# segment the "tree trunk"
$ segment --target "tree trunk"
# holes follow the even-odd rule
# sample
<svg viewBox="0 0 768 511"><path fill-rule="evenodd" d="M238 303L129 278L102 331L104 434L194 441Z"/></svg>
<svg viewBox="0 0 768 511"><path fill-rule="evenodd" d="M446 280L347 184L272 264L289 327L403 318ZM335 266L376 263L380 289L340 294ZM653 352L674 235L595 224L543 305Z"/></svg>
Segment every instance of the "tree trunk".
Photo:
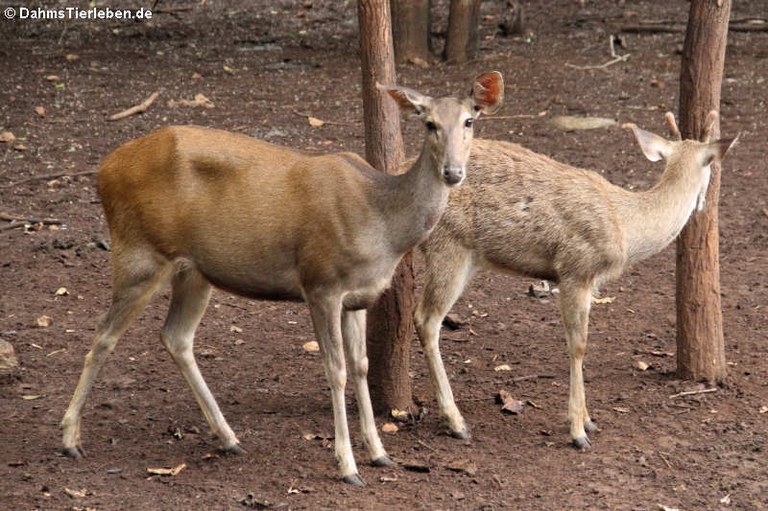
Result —
<svg viewBox="0 0 768 511"><path fill-rule="evenodd" d="M396 80L395 74L389 5L388 0L358 0L358 17L360 32L362 83L365 126L366 158L375 168L388 173L396 174L404 158L404 148L400 128L398 106L376 88L376 83L394 84ZM374 408L377 414L393 409L410 410L413 406L409 375L410 344L413 336L412 312L413 308L413 268L410 254L403 259L394 276L392 288L386 292L368 312L367 344L370 363L368 379Z"/></svg>
<svg viewBox="0 0 768 511"><path fill-rule="evenodd" d="M720 292L719 259L718 206L720 187L720 164L713 164L711 178L704 210L694 214L678 238L676 268L677 292L676 296L677 314L677 372L681 378L701 381L720 382L724 380L726 371ZM692 0L682 58L680 86L680 127L683 138L700 139L708 112L719 109L731 0L724 0L719 8L713 0ZM712 130L713 140L719 137L719 121Z"/></svg>
<svg viewBox="0 0 768 511"><path fill-rule="evenodd" d="M395 59L398 64L427 62L429 58L430 12L430 0L390 0L392 19L392 27Z"/></svg>
<svg viewBox="0 0 768 511"><path fill-rule="evenodd" d="M463 63L474 58L476 54L478 43L478 29L481 0L451 0L448 25L448 29L444 51L444 60L453 63Z"/></svg>

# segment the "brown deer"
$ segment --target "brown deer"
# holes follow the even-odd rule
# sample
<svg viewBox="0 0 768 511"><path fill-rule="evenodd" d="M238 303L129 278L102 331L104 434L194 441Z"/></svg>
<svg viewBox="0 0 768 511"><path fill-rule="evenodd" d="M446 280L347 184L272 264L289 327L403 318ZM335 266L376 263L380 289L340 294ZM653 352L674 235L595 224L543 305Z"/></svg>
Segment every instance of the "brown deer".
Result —
<svg viewBox="0 0 768 511"><path fill-rule="evenodd" d="M424 291L415 311L415 323L426 356L440 411L454 437L465 438L469 436L467 425L456 405L439 351L439 334L442 321L462 292L477 266L557 282L560 288L559 301L570 360L570 388L567 414L573 443L578 449L587 449L591 444L586 432L597 429L587 412L582 366L587 344L588 319L593 291L606 281L619 276L627 267L660 251L677 236L696 207L701 209L710 179L710 164L721 161L735 140L708 141L718 113L710 112L704 131L704 141L682 140L673 115L669 112L665 118L678 141L669 141L629 124L645 156L652 161L666 160L666 168L658 183L648 191L633 193L610 183L596 173L562 164L515 144L497 141L475 140L466 184L451 193L448 208L430 237L421 247L425 257Z"/></svg>
<svg viewBox="0 0 768 511"><path fill-rule="evenodd" d="M390 176L376 170L352 153L311 155L237 134L194 126L166 127L119 147L104 160L99 173L99 191L109 226L112 243L113 283L111 307L99 325L76 389L62 421L64 453L81 457L81 415L85 400L102 365L126 329L163 285L172 283L172 299L160 339L182 373L224 451L241 451L239 441L223 416L196 363L193 351L193 336L210 298L212 286L246 297L275 300L303 300L308 303L331 394L335 427L335 453L344 482L362 486L351 448L344 397L347 374L345 355L349 360L357 398L363 438L374 466L392 465L375 426L366 377L365 309L388 285L400 258L428 236L448 203L449 188L462 182L473 136L473 121L482 113L495 112L503 98L503 79L497 71L477 76L468 98L432 98L405 87L381 87L404 109L416 112L427 128L420 155L404 175Z"/></svg>

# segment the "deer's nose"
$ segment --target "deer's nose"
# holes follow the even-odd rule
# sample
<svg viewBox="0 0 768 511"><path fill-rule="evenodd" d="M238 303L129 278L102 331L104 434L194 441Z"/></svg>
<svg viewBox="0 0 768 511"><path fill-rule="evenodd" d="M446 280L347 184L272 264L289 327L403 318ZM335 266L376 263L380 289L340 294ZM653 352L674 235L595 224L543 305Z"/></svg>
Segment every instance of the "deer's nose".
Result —
<svg viewBox="0 0 768 511"><path fill-rule="evenodd" d="M453 165L445 165L442 172L443 178L446 184L450 186L454 186L459 184L464 180L465 171L463 166Z"/></svg>

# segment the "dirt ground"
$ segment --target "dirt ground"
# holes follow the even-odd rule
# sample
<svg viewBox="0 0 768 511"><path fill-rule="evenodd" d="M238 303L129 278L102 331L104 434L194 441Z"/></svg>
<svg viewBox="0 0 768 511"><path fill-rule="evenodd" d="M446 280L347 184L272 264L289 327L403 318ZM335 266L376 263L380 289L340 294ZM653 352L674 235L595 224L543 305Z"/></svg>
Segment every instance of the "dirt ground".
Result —
<svg viewBox="0 0 768 511"><path fill-rule="evenodd" d="M724 163L721 204L722 302L729 374L727 384L710 393L673 398L672 394L701 387L675 378L674 247L670 247L602 289L614 302L594 306L586 365L587 397L601 431L593 436L593 449L581 454L570 447L565 417L569 369L556 301L525 296L532 280L481 272L453 310L470 324L442 337L443 354L459 404L473 430L472 440L457 440L444 434L419 344L414 338L411 363L415 398L428 410L425 418L382 437L398 468L368 467L350 391L350 422L356 455L366 488L342 485L333 460L331 407L319 357L301 347L314 337L304 305L251 301L216 292L197 335L197 354L203 373L247 452L239 456L221 456L191 395L157 338L169 297L162 293L121 341L102 373L85 408L83 435L88 457L77 462L61 456L59 422L76 383L97 322L111 296L108 237L92 174L100 160L118 145L163 125L191 123L236 131L310 151L364 150L355 5L352 1L161 2L160 8L192 7L141 22L0 20L0 131L11 131L18 140L0 144L0 211L25 218L56 218L63 226L16 228L0 221L0 338L14 345L21 367L0 380L0 509L480 509L755 510L768 508L768 344L768 180L765 171L768 34L759 31L730 33L722 97L722 134L742 138ZM663 167L645 161L630 134L618 128L565 132L552 126L554 115L595 115L665 133L663 111L676 110L682 32L622 35L628 60L598 69L578 69L610 62L609 35L646 20L686 23L688 2L591 0L525 1L529 34L503 38L497 30L504 2L484 1L479 58L466 65L403 66L398 69L399 82L434 95L464 92L474 74L495 68L506 76L506 103L496 117L479 121L478 136L517 142L570 164L595 169L614 183L640 190L653 185ZM530 403L520 415L503 415L493 398L501 388ZM106 117L138 103L157 90L161 95L146 113L111 123ZM763 1L734 1L733 18L767 17ZM435 47L443 45L447 1L434 9ZM422 136L418 122L405 118L403 125L411 154ZM191 99L202 93L214 108L168 104ZM187 466L175 476L150 475L147 468ZM332 123L311 127L307 115ZM512 371L493 370L506 363Z"/></svg>

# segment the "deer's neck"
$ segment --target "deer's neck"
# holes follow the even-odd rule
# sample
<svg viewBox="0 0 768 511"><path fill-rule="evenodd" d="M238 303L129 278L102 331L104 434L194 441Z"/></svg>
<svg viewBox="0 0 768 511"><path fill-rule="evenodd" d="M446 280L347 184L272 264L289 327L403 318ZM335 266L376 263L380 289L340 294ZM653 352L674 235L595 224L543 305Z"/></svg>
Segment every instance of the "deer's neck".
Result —
<svg viewBox="0 0 768 511"><path fill-rule="evenodd" d="M650 190L632 194L624 211L625 238L629 263L640 261L660 251L676 238L696 208L700 193L705 192L710 172L695 172L690 169L685 169L678 165L668 165L658 183Z"/></svg>
<svg viewBox="0 0 768 511"><path fill-rule="evenodd" d="M424 147L419 156L404 174L388 177L383 187L373 191L375 195L374 199L380 210L393 253L403 254L425 239L436 225L447 205L449 194L449 188L439 177L437 159Z"/></svg>

